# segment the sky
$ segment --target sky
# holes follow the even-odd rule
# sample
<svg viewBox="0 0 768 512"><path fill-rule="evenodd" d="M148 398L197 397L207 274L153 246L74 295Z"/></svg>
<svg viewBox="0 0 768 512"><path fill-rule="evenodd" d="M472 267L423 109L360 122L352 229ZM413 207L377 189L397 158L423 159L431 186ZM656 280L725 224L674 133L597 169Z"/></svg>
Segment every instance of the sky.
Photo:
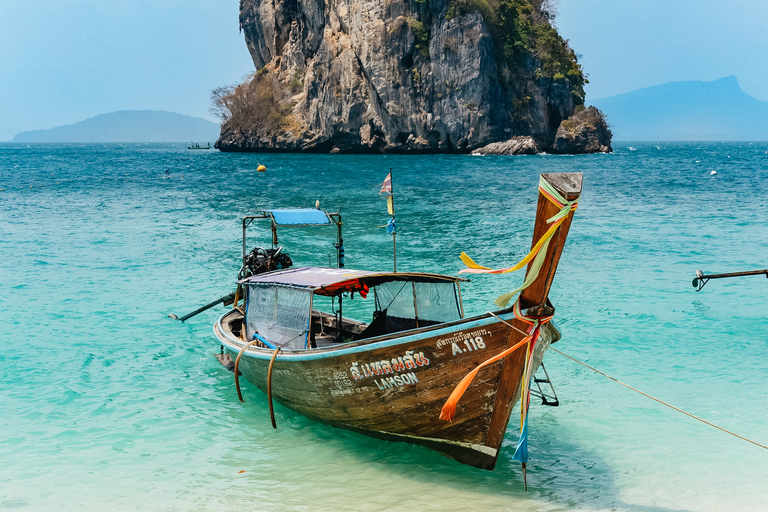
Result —
<svg viewBox="0 0 768 512"><path fill-rule="evenodd" d="M211 89L238 82L254 68L238 25L239 0L0 0L0 141L9 140L18 132L71 124L99 114L122 110L164 110L215 120L209 113ZM761 100L768 101L768 0L559 0L556 26L578 54L589 78L586 98L601 98L671 81L712 80L735 74L743 90Z"/></svg>
<svg viewBox="0 0 768 512"><path fill-rule="evenodd" d="M164 110L215 120L209 113L211 89L238 82L255 68L239 30L239 0L0 0L0 141L11 139L17 132L71 124L100 114L123 110Z"/></svg>
<svg viewBox="0 0 768 512"><path fill-rule="evenodd" d="M667 82L696 80L709 81L732 75L736 76L744 92L764 101L768 99L768 0L560 0L555 24L560 33L581 57L581 62L590 82L586 90L588 103L590 98L601 98Z"/></svg>

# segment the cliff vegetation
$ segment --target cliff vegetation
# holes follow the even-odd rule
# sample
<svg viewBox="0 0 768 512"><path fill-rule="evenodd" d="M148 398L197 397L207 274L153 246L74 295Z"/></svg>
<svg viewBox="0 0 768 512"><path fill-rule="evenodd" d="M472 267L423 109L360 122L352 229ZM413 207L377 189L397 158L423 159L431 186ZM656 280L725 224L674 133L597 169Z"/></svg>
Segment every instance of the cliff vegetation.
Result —
<svg viewBox="0 0 768 512"><path fill-rule="evenodd" d="M575 53L553 27L554 13L554 5L547 0L461 0L452 0L445 15L449 18L475 11L480 12L488 26L496 44L503 49L505 59L512 70L520 71L525 69L532 59L536 77L554 80L564 80L570 89L575 105L583 105L585 100L584 85L589 82L584 75Z"/></svg>

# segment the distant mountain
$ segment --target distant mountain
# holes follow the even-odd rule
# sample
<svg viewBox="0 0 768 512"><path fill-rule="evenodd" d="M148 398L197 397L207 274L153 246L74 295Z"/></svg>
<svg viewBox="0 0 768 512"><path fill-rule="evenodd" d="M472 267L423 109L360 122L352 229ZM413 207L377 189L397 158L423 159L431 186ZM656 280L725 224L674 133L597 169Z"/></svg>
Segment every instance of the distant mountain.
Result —
<svg viewBox="0 0 768 512"><path fill-rule="evenodd" d="M674 82L633 91L628 93L590 101L604 112L615 140L719 140L768 141L768 102L760 101L741 90L736 77L731 76L710 82L696 81Z"/></svg>
<svg viewBox="0 0 768 512"><path fill-rule="evenodd" d="M37 130L22 132L14 137L13 142L183 142L193 141L202 142L214 141L218 138L220 131L219 125L207 120L171 112L146 110L141 111L127 110L99 115L71 125L61 126L45 130Z"/></svg>

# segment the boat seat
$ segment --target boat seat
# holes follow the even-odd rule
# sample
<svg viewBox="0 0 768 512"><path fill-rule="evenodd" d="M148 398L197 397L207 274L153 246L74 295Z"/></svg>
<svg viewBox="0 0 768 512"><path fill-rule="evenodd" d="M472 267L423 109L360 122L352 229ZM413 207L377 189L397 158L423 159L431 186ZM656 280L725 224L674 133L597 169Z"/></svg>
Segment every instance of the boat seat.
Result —
<svg viewBox="0 0 768 512"><path fill-rule="evenodd" d="M386 325L386 334L393 333L436 325L442 323L438 321L431 321L422 319L404 318L389 316L388 315Z"/></svg>
<svg viewBox="0 0 768 512"><path fill-rule="evenodd" d="M370 338L390 333L387 330L387 309L383 310L374 312L372 321L368 325L362 332L354 336L353 339L357 340Z"/></svg>
<svg viewBox="0 0 768 512"><path fill-rule="evenodd" d="M387 309L375 312L371 323L359 334L352 339L356 340L365 339L388 334L439 324L441 322L418 319L394 317L387 314Z"/></svg>

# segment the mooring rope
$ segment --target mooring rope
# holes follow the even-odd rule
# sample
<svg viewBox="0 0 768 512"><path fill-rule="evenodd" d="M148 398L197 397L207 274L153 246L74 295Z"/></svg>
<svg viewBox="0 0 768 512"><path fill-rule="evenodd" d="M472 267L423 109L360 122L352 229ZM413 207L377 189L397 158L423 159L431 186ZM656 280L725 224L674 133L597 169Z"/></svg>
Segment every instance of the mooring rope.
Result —
<svg viewBox="0 0 768 512"><path fill-rule="evenodd" d="M674 406L663 401L639 390L614 378L550 346L549 349L611 380L659 403L690 417L731 435L765 449L768 450L768 446L759 443L728 430ZM528 334L500 318L489 310L487 313L495 317L503 323L524 335Z"/></svg>
<svg viewBox="0 0 768 512"><path fill-rule="evenodd" d="M267 393L270 416L273 428L277 428L274 412L272 398L272 376L275 360L282 347L278 346L275 350L272 356L268 367L267 382ZM234 376L237 393L241 402L244 402L239 383L239 363L242 356L246 349L252 345L262 341L257 338L246 344L239 351L234 364Z"/></svg>
<svg viewBox="0 0 768 512"><path fill-rule="evenodd" d="M267 382L267 390L268 402L270 417L272 424L273 428L277 429L273 406L272 395L272 375L274 363L277 356L282 347L278 346L273 354L268 367Z"/></svg>
<svg viewBox="0 0 768 512"><path fill-rule="evenodd" d="M642 395L683 414L706 424L719 430L760 447L768 450L768 446L759 443L728 430L692 414L652 396L618 380L554 348L550 347L551 350L591 370L596 373L605 377Z"/></svg>
<svg viewBox="0 0 768 512"><path fill-rule="evenodd" d="M239 363L242 356L246 349L252 345L260 341L259 339L255 339L250 342L244 345L237 354L234 366L234 377L237 393L240 401L244 402L239 383Z"/></svg>
<svg viewBox="0 0 768 512"><path fill-rule="evenodd" d="M522 330L507 322L492 312L491 311L487 311L486 313L496 318L501 322L508 326L514 330L525 336L529 336L527 335L529 334Z"/></svg>

